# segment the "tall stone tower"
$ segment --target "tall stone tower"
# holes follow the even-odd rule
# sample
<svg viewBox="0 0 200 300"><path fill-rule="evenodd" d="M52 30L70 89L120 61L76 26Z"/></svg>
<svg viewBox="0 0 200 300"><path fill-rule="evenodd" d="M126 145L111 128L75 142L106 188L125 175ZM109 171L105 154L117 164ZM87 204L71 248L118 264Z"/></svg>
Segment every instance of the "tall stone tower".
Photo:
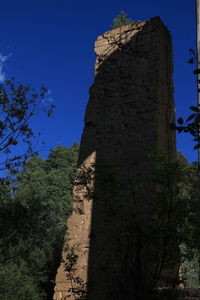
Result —
<svg viewBox="0 0 200 300"><path fill-rule="evenodd" d="M170 123L174 121L173 85L172 80L172 50L170 34L160 19L156 17L143 22L139 21L109 31L98 37L95 45L96 59L94 83L90 89L90 98L86 109L84 130L82 135L77 172L73 193L74 199L74 210L67 224L68 230L62 256L62 261L57 273L54 300L73 299L104 300L144 299L141 291L147 289L151 285L153 276L155 259L157 254L156 250L152 248L151 241L145 240L145 235L149 234L150 222L153 204L153 194L156 188L150 180L154 167L154 163L150 157L152 150L159 149L169 159L173 159L175 155L175 133L170 130Z"/></svg>

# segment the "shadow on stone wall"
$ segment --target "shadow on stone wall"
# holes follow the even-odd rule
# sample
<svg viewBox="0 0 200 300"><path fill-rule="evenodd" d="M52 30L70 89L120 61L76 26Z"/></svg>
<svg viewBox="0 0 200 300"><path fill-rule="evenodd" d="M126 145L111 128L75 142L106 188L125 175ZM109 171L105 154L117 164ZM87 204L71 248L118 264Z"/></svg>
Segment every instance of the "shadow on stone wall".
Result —
<svg viewBox="0 0 200 300"><path fill-rule="evenodd" d="M56 242L53 248L52 258L51 260L46 267L46 275L48 279L47 282L43 283L42 288L45 292L46 293L45 300L51 300L53 299L54 289L55 283L54 282L57 270L60 264L60 254L62 250L63 245L63 241L64 233L63 231L63 236L59 237L59 238Z"/></svg>
<svg viewBox="0 0 200 300"><path fill-rule="evenodd" d="M160 248L156 240L157 236L156 223L152 221L155 186L151 181L154 164L149 156L153 149L158 148L168 155L169 148L167 135L170 126L166 122L165 108L169 100L167 77L167 64L162 64L162 57L167 58L169 43L168 31L156 17L126 44L119 44L119 48L108 57L100 57L103 61L99 68L93 85L90 90L90 98L87 108L85 119L85 125L80 149L79 166L90 156L92 152L96 152L94 189L91 195L86 197L85 201L93 201L92 217L89 252L88 273L88 300L104 300L145 299L154 284L161 265L160 256ZM164 125L160 139L158 119L158 114L163 114ZM159 93L162 88L165 92L161 98ZM158 145L158 139L163 141Z"/></svg>

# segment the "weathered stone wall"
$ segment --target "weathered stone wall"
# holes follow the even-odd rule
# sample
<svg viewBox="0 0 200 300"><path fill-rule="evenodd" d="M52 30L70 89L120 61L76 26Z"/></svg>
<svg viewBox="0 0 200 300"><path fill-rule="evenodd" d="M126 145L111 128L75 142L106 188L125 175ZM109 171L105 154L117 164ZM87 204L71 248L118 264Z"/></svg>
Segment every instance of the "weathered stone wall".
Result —
<svg viewBox="0 0 200 300"><path fill-rule="evenodd" d="M151 281L152 269L144 259L152 247L142 246L139 255L136 248L141 238L141 232L137 226L138 222L144 224L142 230L147 233L150 213L153 201L152 196L155 189L149 182L154 165L149 156L152 150L159 149L170 159L175 158L175 133L170 130L170 124L174 119L173 87L172 80L172 54L170 34L158 17L142 22L137 22L108 31L99 37L95 44L95 50L97 57L95 69L96 74L94 83L90 89L90 96L85 115L85 127L82 136L76 181L74 187L74 211L68 222L68 232L63 252L63 260L56 276L56 281L54 299L75 299L74 295L79 299L79 293L81 289L87 289L87 300L114 300L135 299L141 288ZM134 193L142 181L144 187L138 194ZM82 299L85 299L82 292Z"/></svg>

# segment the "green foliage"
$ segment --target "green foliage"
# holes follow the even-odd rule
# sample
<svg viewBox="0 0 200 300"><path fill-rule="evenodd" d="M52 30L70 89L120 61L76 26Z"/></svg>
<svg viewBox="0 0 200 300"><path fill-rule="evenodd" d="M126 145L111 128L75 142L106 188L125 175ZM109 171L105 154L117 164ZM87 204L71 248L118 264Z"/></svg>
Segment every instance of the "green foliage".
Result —
<svg viewBox="0 0 200 300"><path fill-rule="evenodd" d="M0 170L8 169L11 172L16 172L16 168L20 166L23 160L29 158L33 153L33 139L36 138L36 135L31 127L29 122L32 117L41 111L46 112L48 117L50 117L55 107L54 105L48 105L45 101L45 96L48 91L45 87L42 86L40 91L38 92L33 88L28 85L24 85L18 82L13 78L10 80L6 80L4 83L0 84L0 151L1 153ZM19 144L26 145L26 149L24 153L16 156L12 156L13 147L15 147Z"/></svg>
<svg viewBox="0 0 200 300"><path fill-rule="evenodd" d="M181 163L183 170L183 174L181 182L181 187L182 193L185 198L182 209L186 210L185 211L185 221L182 233L183 236L182 243L180 246L181 252L181 272L183 279L184 284L187 286L198 287L199 285L199 263L200 251L199 253L200 245L199 239L200 231L200 227L199 216L200 212L199 191L199 186L197 178L198 168L197 163L189 164L188 161L182 156L184 155L179 154L179 160Z"/></svg>
<svg viewBox="0 0 200 300"><path fill-rule="evenodd" d="M38 274L30 273L30 268L27 264L23 259L19 260L19 259L15 262L10 262L5 265L0 266L0 279L1 277L0 286L0 298L7 300L14 300L18 299L25 300L39 300L44 299L44 294L38 285Z"/></svg>
<svg viewBox="0 0 200 300"><path fill-rule="evenodd" d="M60 261L60 257L65 230L66 218L70 215L72 208L72 186L75 174L79 147L76 143L72 147L68 148L61 146L52 149L46 161L35 155L23 164L23 170L18 174L17 183L13 192L8 182L2 179L0 183L2 187L1 191L0 212L0 272L1 276L0 289L0 299L16 299L16 297L23 300L32 299L52 299L53 280L55 279L55 272ZM9 289L9 284L13 287Z"/></svg>
<svg viewBox="0 0 200 300"><path fill-rule="evenodd" d="M128 18L127 14L123 11L121 11L117 18L113 19L112 23L113 23L112 25L112 29L125 25L129 24L134 21L132 21L132 20Z"/></svg>
<svg viewBox="0 0 200 300"><path fill-rule="evenodd" d="M159 236L162 237L163 232L167 248L173 250L168 252L169 258L173 263L174 257L176 260L175 245L177 245L179 249L179 260L177 261L179 265L183 281L186 286L198 286L199 284L198 265L200 244L199 240L200 230L200 226L199 217L200 213L199 192L197 177L197 164L189 164L185 157L181 153L177 153L177 162L167 162L162 159L157 161L156 181L162 189L157 194L155 203L158 210L156 214L160 217L157 223L158 228L162 228L162 232L158 231Z"/></svg>

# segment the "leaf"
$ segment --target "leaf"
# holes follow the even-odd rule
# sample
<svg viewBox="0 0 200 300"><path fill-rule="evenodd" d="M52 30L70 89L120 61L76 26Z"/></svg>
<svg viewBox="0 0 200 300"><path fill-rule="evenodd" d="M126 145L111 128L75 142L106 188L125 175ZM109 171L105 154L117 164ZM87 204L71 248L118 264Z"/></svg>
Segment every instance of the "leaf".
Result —
<svg viewBox="0 0 200 300"><path fill-rule="evenodd" d="M200 69L195 69L193 72L193 74L197 75L200 74Z"/></svg>
<svg viewBox="0 0 200 300"><path fill-rule="evenodd" d="M180 133L185 129L182 127L176 127L176 130Z"/></svg>
<svg viewBox="0 0 200 300"><path fill-rule="evenodd" d="M195 123L199 124L200 122L200 113L198 113L195 118Z"/></svg>
<svg viewBox="0 0 200 300"><path fill-rule="evenodd" d="M179 123L177 124L183 125L184 121L183 118L179 117L177 121Z"/></svg>
<svg viewBox="0 0 200 300"><path fill-rule="evenodd" d="M190 108L192 111L199 112L199 108L195 106L190 106Z"/></svg>
<svg viewBox="0 0 200 300"><path fill-rule="evenodd" d="M196 115L197 114L192 114L187 118L186 122L188 122L192 120Z"/></svg>
<svg viewBox="0 0 200 300"><path fill-rule="evenodd" d="M195 150L200 148L200 144L199 143L195 145L193 149Z"/></svg>
<svg viewBox="0 0 200 300"><path fill-rule="evenodd" d="M192 58L188 60L187 63L192 64L194 63L194 58Z"/></svg>
<svg viewBox="0 0 200 300"><path fill-rule="evenodd" d="M194 50L190 48L189 51L191 53L195 55L195 51Z"/></svg>

